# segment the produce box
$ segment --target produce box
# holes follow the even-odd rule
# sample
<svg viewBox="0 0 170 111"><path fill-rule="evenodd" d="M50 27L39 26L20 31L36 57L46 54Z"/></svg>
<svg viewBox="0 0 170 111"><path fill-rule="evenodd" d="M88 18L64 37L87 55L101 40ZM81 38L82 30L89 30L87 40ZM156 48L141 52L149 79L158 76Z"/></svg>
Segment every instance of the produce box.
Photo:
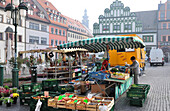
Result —
<svg viewBox="0 0 170 111"><path fill-rule="evenodd" d="M76 105L76 110L86 110L86 107L87 103L85 103L82 101L78 101Z"/></svg>
<svg viewBox="0 0 170 111"><path fill-rule="evenodd" d="M143 107L143 105L145 101L145 99L130 99L130 105L135 106Z"/></svg>
<svg viewBox="0 0 170 111"><path fill-rule="evenodd" d="M21 88L23 91L24 92L40 92L41 90L41 84L37 83L30 83L28 84L23 84Z"/></svg>
<svg viewBox="0 0 170 111"><path fill-rule="evenodd" d="M53 100L55 99L48 99L48 107L51 107L56 108L57 107L57 103Z"/></svg>
<svg viewBox="0 0 170 111"><path fill-rule="evenodd" d="M45 91L58 91L58 80L54 79L50 79L46 80L43 80L42 83L42 90Z"/></svg>
<svg viewBox="0 0 170 111"><path fill-rule="evenodd" d="M69 109L76 110L76 106L77 102L76 100L70 100L68 101L67 101L66 105L66 109Z"/></svg>
<svg viewBox="0 0 170 111"><path fill-rule="evenodd" d="M128 79L130 76L130 74L126 73L113 73L115 74L111 74L111 78L117 79L124 80Z"/></svg>
<svg viewBox="0 0 170 111"><path fill-rule="evenodd" d="M98 72L93 72L89 73L89 76L90 80L93 80L93 77L95 79L102 80L110 78L110 74L106 73Z"/></svg>

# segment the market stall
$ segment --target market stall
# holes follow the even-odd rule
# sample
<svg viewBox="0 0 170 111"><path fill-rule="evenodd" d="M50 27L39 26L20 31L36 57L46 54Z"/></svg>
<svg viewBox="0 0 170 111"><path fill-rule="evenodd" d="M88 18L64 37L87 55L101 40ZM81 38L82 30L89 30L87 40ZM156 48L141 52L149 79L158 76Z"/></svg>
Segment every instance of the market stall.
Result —
<svg viewBox="0 0 170 111"><path fill-rule="evenodd" d="M102 37L98 37L82 40L68 43L59 45L58 48L59 49L79 48L83 48L86 49L90 52L99 53L97 52L107 51L107 59L109 59L108 51L111 50L116 49L114 50L119 50L127 48L144 48L145 46L145 45L141 39L137 36L104 36ZM89 74L89 78L97 83L96 84L94 87L96 89L90 89L95 92L97 92L95 93L101 92L106 96L111 96L109 95L113 93L110 92L114 91L114 95L110 95L116 98L114 99L118 99L129 87L132 83L132 77L128 76L130 75L124 72L126 71L120 73L120 70L118 73L112 72L110 72L109 68L109 64L106 69L107 69L108 72L99 71L97 72L93 72ZM105 91L109 89L112 89L109 91ZM99 90L96 90L97 89Z"/></svg>

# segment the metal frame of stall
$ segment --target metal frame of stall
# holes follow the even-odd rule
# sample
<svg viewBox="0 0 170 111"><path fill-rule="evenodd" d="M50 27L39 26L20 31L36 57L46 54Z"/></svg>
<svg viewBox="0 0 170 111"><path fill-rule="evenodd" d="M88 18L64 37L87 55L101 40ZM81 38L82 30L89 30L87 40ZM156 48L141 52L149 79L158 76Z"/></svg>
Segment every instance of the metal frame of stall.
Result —
<svg viewBox="0 0 170 111"><path fill-rule="evenodd" d="M55 48L49 48L47 49L40 49L34 50L22 51L18 52L21 54L26 53L36 53L47 52L45 53L50 52L55 52L63 55L64 54L68 56L68 64L70 65L66 66L58 66L57 68L56 62L56 58L55 61L55 71L54 76L55 74L55 79L60 79L56 77L58 76L56 75L62 74L60 73L57 74L57 69L62 68L67 68L70 70L66 73L69 74L68 80L69 78L70 82L73 78L72 77L72 68L79 67L81 68L81 77L82 75L82 52L87 52L87 50L85 49L80 48L72 49L65 49L59 50ZM73 53L78 54L80 65L81 66L72 66L71 63L72 62L70 58L71 58L71 54L69 53ZM46 61L46 67L48 70L48 66ZM48 71L47 73L46 71L47 75L47 79L49 74ZM65 79L64 77L63 80ZM53 68L52 66L51 68ZM63 73L64 75L64 72Z"/></svg>

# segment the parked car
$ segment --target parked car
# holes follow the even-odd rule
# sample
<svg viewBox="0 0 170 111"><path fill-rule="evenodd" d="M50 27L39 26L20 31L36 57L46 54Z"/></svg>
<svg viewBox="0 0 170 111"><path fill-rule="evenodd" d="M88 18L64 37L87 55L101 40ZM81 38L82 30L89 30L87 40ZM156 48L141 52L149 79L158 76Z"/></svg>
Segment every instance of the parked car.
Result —
<svg viewBox="0 0 170 111"><path fill-rule="evenodd" d="M150 62L150 66L161 64L163 67L164 63L164 55L162 49L156 48L157 47L152 47L152 49L150 51L150 56L149 60Z"/></svg>

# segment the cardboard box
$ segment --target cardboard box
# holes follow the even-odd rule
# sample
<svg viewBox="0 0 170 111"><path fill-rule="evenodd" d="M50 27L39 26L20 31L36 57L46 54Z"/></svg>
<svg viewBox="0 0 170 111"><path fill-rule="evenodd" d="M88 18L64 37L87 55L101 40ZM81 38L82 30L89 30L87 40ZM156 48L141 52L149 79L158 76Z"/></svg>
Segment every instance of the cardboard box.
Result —
<svg viewBox="0 0 170 111"><path fill-rule="evenodd" d="M106 84L100 84L100 87L97 84L91 85L91 93L102 93L103 94L103 96L106 96L106 93L109 95L110 94L110 89L109 88L106 90L106 93L105 93L105 91L104 91L107 86L106 86ZM100 87L102 87L100 88ZM102 88L102 89L101 89Z"/></svg>

